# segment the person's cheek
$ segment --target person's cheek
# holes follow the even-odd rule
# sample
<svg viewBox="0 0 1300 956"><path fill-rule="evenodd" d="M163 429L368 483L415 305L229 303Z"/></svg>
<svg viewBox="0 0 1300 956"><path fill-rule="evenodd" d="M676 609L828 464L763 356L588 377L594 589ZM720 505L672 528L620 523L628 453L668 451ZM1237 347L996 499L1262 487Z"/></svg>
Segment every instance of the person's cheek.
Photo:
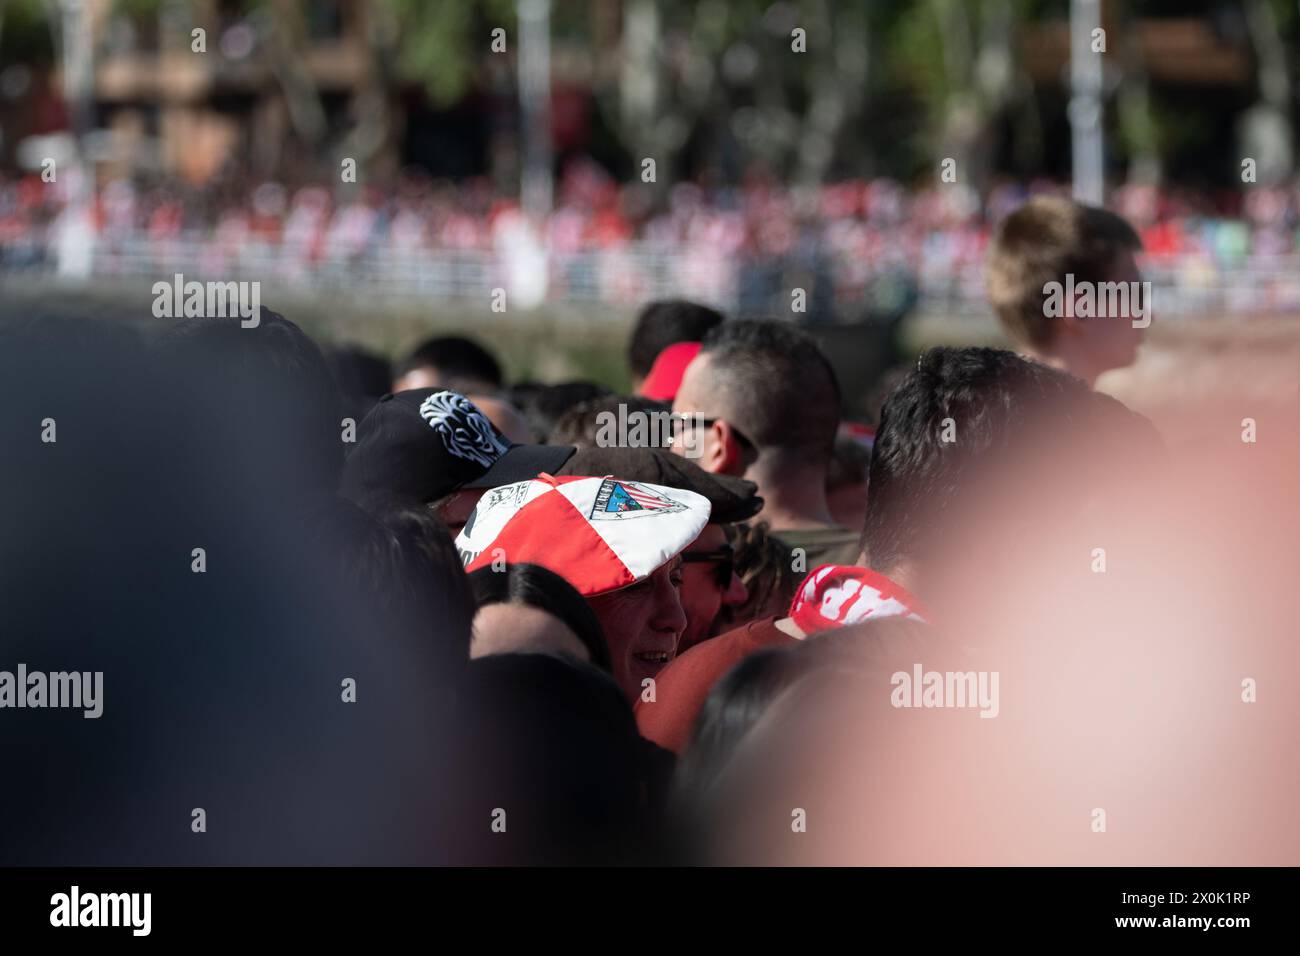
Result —
<svg viewBox="0 0 1300 956"><path fill-rule="evenodd" d="M666 629L674 630L679 636L687 627L687 620L678 586L673 584L670 580L666 580L658 593L657 623Z"/></svg>
<svg viewBox="0 0 1300 956"><path fill-rule="evenodd" d="M597 610L598 619L604 633L611 663L611 667L616 676L621 677L626 673L626 662L630 637L625 618L624 609L620 603L603 603Z"/></svg>

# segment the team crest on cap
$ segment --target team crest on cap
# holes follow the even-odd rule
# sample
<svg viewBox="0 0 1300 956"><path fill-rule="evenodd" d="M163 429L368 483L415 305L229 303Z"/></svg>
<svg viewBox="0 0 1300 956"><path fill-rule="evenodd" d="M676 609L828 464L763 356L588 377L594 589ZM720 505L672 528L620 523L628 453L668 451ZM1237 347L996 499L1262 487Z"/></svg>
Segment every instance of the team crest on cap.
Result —
<svg viewBox="0 0 1300 956"><path fill-rule="evenodd" d="M504 555L510 563L537 563L566 578L584 597L602 594L640 582L693 542L708 522L710 502L693 491L619 479L612 476L541 476L485 493L476 506L474 520L465 524L455 542L469 573L490 566L496 556ZM636 523L624 519L655 516L658 521Z"/></svg>
<svg viewBox="0 0 1300 956"><path fill-rule="evenodd" d="M685 510L686 506L664 495L634 483L606 477L599 488L589 517L593 520L621 519L679 512Z"/></svg>
<svg viewBox="0 0 1300 956"><path fill-rule="evenodd" d="M488 419L465 397L454 392L442 391L428 396L419 408L420 416L440 435L448 453L489 468L509 447L499 438Z"/></svg>

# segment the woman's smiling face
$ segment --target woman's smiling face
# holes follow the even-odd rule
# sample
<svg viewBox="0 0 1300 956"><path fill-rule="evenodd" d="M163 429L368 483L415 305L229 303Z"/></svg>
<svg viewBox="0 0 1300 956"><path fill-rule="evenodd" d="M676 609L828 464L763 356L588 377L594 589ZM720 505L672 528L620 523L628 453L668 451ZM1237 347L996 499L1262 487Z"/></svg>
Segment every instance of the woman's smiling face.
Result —
<svg viewBox="0 0 1300 956"><path fill-rule="evenodd" d="M678 593L681 577L681 558L676 556L643 581L617 591L588 598L588 602L602 625L609 648L612 674L629 701L635 702L642 690L642 680L655 676L675 656L678 641L687 624Z"/></svg>

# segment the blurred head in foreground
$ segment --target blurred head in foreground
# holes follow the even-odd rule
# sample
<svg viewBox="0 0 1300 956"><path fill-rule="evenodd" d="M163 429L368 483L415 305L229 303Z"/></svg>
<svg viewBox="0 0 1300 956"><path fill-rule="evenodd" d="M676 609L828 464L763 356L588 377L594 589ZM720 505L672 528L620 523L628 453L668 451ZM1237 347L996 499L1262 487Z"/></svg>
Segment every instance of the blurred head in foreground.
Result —
<svg viewBox="0 0 1300 956"><path fill-rule="evenodd" d="M1300 859L1300 834L1292 823L1300 706L1287 687L1300 665L1293 634L1300 603L1291 579L1300 554L1300 518L1290 485L1300 460L1294 432L1278 426L1266 446L1242 442L1240 426L1199 409L1203 442L1153 457L1154 434L1144 422L1055 372L973 349L926 357L887 404L873 459L866 539L872 564L905 578L911 565L917 590L934 611L926 639L882 642L870 623L808 638L809 652L848 641L876 652L862 665L841 659L779 695L744 735L709 800L728 811L709 817L712 863L928 865L1286 865ZM943 441L945 426L955 426L955 441Z"/></svg>
<svg viewBox="0 0 1300 956"><path fill-rule="evenodd" d="M263 312L256 329L232 320L189 320L167 330L152 350L108 334L64 330L43 341L0 334L0 397L13 416L0 416L6 456L0 501L0 578L6 598L0 611L0 658L8 662L102 674L102 714L95 720L68 709L5 710L0 723L0 750L25 786L1 788L0 816L29 824L0 843L0 863L53 865L315 865L435 863L446 859L440 840L447 785L445 690L467 663L469 594L444 532L419 516L386 524L334 497L342 446L333 382L319 350L291 323ZM205 812L207 832L196 832L196 808ZM73 388L45 365L55 359ZM50 419L49 443L41 441L41 419Z"/></svg>
<svg viewBox="0 0 1300 956"><path fill-rule="evenodd" d="M453 859L474 865L619 864L643 859L657 797L671 768L671 758L638 736L630 707L609 675L569 655L531 654L494 654L472 661L456 695L451 719L460 732L454 765L457 795L453 816L458 820Z"/></svg>
<svg viewBox="0 0 1300 956"><path fill-rule="evenodd" d="M1143 464L1159 456L1160 440L1148 423L1109 397L1092 392L1080 379L1005 351L985 348L934 348L924 353L885 403L870 462L867 508L860 542L867 565L933 605L951 604L956 609L987 586L1015 587L1020 572L1048 555L1034 551L1033 544L1073 546L1067 530L1085 515L1103 513L1128 489L1125 478L1140 476Z"/></svg>

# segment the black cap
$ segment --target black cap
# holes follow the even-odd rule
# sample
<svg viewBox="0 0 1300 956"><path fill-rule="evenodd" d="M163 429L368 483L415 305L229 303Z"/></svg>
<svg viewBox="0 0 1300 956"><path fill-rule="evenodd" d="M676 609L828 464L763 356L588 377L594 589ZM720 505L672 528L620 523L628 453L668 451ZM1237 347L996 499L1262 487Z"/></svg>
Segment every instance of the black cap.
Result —
<svg viewBox="0 0 1300 956"><path fill-rule="evenodd" d="M415 504L435 501L463 488L488 488L533 478L542 472L555 473L576 451L572 446L512 444L471 401L454 391L425 388L398 392L384 396L358 425L357 443L344 463L341 492L355 501L385 499Z"/></svg>
<svg viewBox="0 0 1300 956"><path fill-rule="evenodd" d="M646 447L580 447L555 475L601 477L613 474L625 479L692 491L708 499L711 506L710 523L727 524L748 520L761 510L764 500L756 494L757 487L754 482L726 475L714 474L705 471L686 458L658 449Z"/></svg>

